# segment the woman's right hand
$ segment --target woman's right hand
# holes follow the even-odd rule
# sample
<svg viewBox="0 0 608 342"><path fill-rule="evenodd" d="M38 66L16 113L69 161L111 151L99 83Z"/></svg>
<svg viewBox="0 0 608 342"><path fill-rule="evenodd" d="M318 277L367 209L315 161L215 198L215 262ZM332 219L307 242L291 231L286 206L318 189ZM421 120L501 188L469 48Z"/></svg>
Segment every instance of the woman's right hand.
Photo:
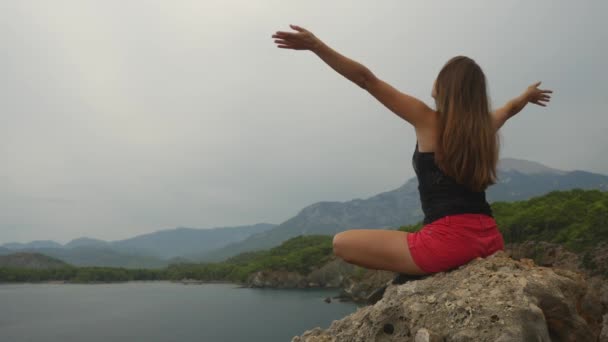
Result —
<svg viewBox="0 0 608 342"><path fill-rule="evenodd" d="M536 104L545 107L547 102L549 102L551 97L549 94L553 92L550 90L537 89L541 83L540 81L536 83L529 86L526 91L526 95L528 102Z"/></svg>
<svg viewBox="0 0 608 342"><path fill-rule="evenodd" d="M277 31L276 34L272 35L272 38L277 38L274 42L279 45L276 47L282 48L298 50L309 50L314 51L322 42L311 32L299 26L290 24L290 27L299 32L291 32Z"/></svg>

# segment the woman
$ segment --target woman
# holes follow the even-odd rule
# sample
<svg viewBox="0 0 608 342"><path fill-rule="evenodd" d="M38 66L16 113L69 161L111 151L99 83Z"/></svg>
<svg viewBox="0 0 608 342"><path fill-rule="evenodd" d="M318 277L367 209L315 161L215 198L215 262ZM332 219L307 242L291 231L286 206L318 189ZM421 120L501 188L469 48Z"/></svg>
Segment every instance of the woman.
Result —
<svg viewBox="0 0 608 342"><path fill-rule="evenodd" d="M432 93L436 106L435 111L421 101L396 89L373 74L368 68L336 52L307 30L297 25L289 25L295 32L277 31L272 37L279 48L312 51L337 72L367 91L398 116L414 126L417 139L412 161L419 183L420 198L424 215L423 228L417 232L411 233L394 230L366 229L353 229L337 233L333 239L334 253L348 262L372 269L387 270L412 275L421 275L450 270L479 257L486 257L499 250L504 250L504 241L485 196L485 189L496 182L499 143L497 131L510 118L519 112L530 102L544 107L549 102L552 91L539 89L540 82L531 85L525 92L494 112L490 112L484 73L474 61L464 56L454 57L445 64L434 83Z"/></svg>

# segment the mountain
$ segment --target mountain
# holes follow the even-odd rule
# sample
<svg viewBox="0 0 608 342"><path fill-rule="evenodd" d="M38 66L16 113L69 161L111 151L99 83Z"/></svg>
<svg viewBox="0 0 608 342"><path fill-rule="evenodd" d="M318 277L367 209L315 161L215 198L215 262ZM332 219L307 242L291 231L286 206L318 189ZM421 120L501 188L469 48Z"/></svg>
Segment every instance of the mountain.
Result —
<svg viewBox="0 0 608 342"><path fill-rule="evenodd" d="M504 158L498 161L498 169L503 172L516 171L520 173L529 174L548 174L563 175L569 172L548 167L540 163L532 161L510 158Z"/></svg>
<svg viewBox="0 0 608 342"><path fill-rule="evenodd" d="M355 228L393 228L422 221L423 215L420 206L417 178L412 178L397 189L381 193L365 199L355 199L343 202L331 201L318 202L305 207L293 217L279 225L263 223L249 226L227 227L208 229L179 228L159 231L123 240L109 242L88 238L75 239L64 246L52 241L36 241L25 244L13 243L0 246L0 255L19 250L43 253L76 265L116 266L129 267L155 267L175 261L193 260L200 261L219 261L240 253L274 247L295 236L316 234L333 235L343 230ZM555 190L566 190L574 188L608 190L608 176L578 170L572 171L557 170L535 162L510 158L500 159L498 183L487 189L488 202L523 200Z"/></svg>
<svg viewBox="0 0 608 342"><path fill-rule="evenodd" d="M109 242L85 237L75 239L64 245L51 241L35 241L28 243L10 243L0 246L0 255L11 253L18 250L33 253L40 253L54 257L77 266L104 266L137 268L138 267L145 268L164 267L175 258L200 253L241 241L254 234L263 232L277 226L269 223L259 223L259 224L231 227L223 227L207 229L181 228L164 230L127 239Z"/></svg>
<svg viewBox="0 0 608 342"><path fill-rule="evenodd" d="M55 241L45 240L39 240L26 243L8 243L1 246L5 248L11 250L31 249L36 248L60 248L63 246Z"/></svg>
<svg viewBox="0 0 608 342"><path fill-rule="evenodd" d="M219 261L243 252L262 249L266 249L276 246L290 238L300 235L309 235L316 234L331 235L352 227L364 228L371 227L375 228L394 227L421 220L423 216L417 191L417 181L412 179L397 189L381 193L366 199L356 199L345 202L333 202L325 201L315 203L304 208L295 216L266 232L254 235L244 240L213 251L196 256L197 260L208 261Z"/></svg>
<svg viewBox="0 0 608 342"><path fill-rule="evenodd" d="M168 259L203 252L228 245L228 244L238 242L243 240L254 234L261 233L275 227L275 224L261 223L248 226L224 227L209 229L203 229L181 228L159 231L134 237L129 239L112 242L111 245L112 249L119 251L135 251L140 254L152 255L164 259Z"/></svg>
<svg viewBox="0 0 608 342"><path fill-rule="evenodd" d="M30 268L39 269L44 269L64 267L70 266L64 262L48 256L37 253L24 253L20 252L7 255L0 256L0 267Z"/></svg>
<svg viewBox="0 0 608 342"><path fill-rule="evenodd" d="M566 190L575 188L588 189L597 189L603 191L608 191L608 176L579 170L569 171L563 171L547 167L539 163L530 161L507 158L499 161L499 182L488 189L487 196L489 202L523 200L528 198L546 193L552 190Z"/></svg>
<svg viewBox="0 0 608 342"><path fill-rule="evenodd" d="M96 239L86 237L82 237L82 238L75 239L69 242L62 247L66 248L87 247L107 247L110 245L107 241Z"/></svg>
<svg viewBox="0 0 608 342"><path fill-rule="evenodd" d="M242 241L208 252L192 256L202 261L220 261L243 252L271 248L290 238L300 235L321 234L332 235L344 230L356 228L392 228L419 222L423 219L419 198L417 178L412 178L399 188L376 195L366 199L359 199L343 202L318 202L304 208L295 216L268 231L253 235ZM564 171L551 168L535 162L509 158L499 160L498 183L488 188L487 198L490 203L497 201L513 201L526 199L556 190L566 190L574 188L608 190L608 176L582 171Z"/></svg>
<svg viewBox="0 0 608 342"><path fill-rule="evenodd" d="M74 248L41 248L20 250L23 252L30 253L37 253L52 257L76 266L97 266L114 267L137 268L161 268L167 266L168 262L165 260L151 256L123 253L108 248L90 247L76 247Z"/></svg>

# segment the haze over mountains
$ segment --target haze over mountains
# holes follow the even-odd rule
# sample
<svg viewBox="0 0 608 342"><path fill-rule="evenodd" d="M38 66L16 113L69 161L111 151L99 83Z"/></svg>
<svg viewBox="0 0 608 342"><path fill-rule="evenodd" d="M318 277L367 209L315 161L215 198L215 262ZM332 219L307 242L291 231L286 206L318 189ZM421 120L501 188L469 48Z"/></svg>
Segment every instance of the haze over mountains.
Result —
<svg viewBox="0 0 608 342"><path fill-rule="evenodd" d="M159 231L153 233L141 235L128 239L110 242L89 238L78 238L64 245L51 241L34 241L26 244L16 243L8 243L0 247L0 255L21 251L40 253L53 257L74 265L83 266L142 267L146 268L163 267L169 264L172 259L184 255L197 253L240 241L253 234L259 233L274 227L274 224L260 223L254 225L231 227L223 227L208 229L179 228Z"/></svg>
<svg viewBox="0 0 608 342"><path fill-rule="evenodd" d="M174 262L186 260L199 261L219 261L243 252L271 248L290 238L300 235L320 234L331 235L350 228L396 228L403 225L417 223L424 217L420 207L417 179L413 178L395 190L384 192L368 198L341 202L320 201L303 208L297 215L278 225L263 223L247 226L206 229L179 228L155 232L120 241L109 242L88 238L75 239L65 245L50 241L34 241L27 244L11 243L0 246L0 255L23 251L40 253L51 256L74 265L89 266L162 267ZM499 162L499 182L488 189L487 196L489 202L522 200L556 190L565 190L574 188L608 190L608 176L582 171L564 171L550 168L539 163L519 159L505 158Z"/></svg>

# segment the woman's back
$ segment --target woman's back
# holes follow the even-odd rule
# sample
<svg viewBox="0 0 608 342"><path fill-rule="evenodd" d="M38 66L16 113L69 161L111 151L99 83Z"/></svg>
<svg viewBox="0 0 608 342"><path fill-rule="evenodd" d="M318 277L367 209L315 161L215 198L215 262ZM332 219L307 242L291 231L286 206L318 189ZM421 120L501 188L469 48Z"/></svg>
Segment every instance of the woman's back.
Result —
<svg viewBox="0 0 608 342"><path fill-rule="evenodd" d="M417 142L412 158L412 165L419 182L418 188L422 209L425 216L423 223L427 224L446 216L460 214L484 214L492 217L492 210L486 199L485 191L473 191L468 187L449 176L440 169L435 159L436 155L434 151L439 145L440 127L439 122L440 118L438 111L429 111L424 119L416 129Z"/></svg>
<svg viewBox="0 0 608 342"><path fill-rule="evenodd" d="M465 185L460 184L440 170L435 161L434 157L434 152L419 152L418 141L412 159L412 164L418 179L419 184L418 187L422 209L425 216L423 223L427 224L448 215L462 214L467 213L478 213L492 216L491 208L486 199L485 195L485 191L477 192L469 190Z"/></svg>

